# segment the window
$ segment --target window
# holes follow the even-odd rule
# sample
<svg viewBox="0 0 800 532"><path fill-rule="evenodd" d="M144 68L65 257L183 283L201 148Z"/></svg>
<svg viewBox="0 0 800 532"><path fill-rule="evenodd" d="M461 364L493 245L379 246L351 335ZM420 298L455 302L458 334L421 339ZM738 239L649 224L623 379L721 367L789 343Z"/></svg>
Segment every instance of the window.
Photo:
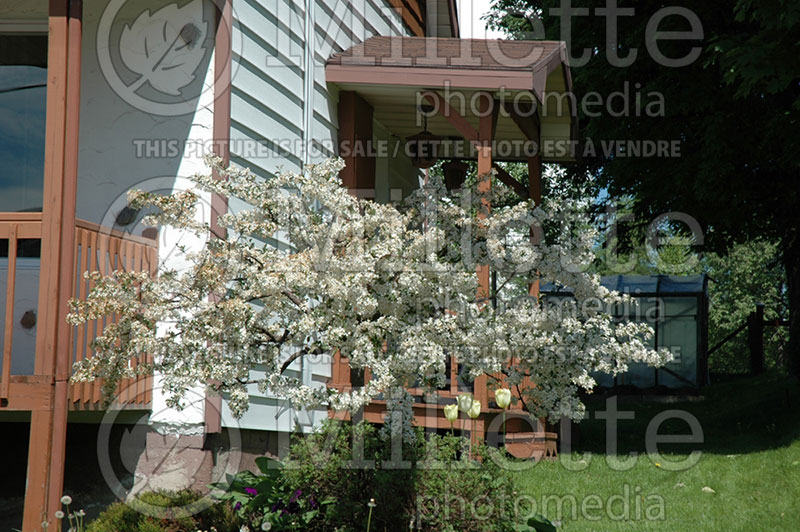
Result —
<svg viewBox="0 0 800 532"><path fill-rule="evenodd" d="M47 69L47 34L15 33L4 32L0 25L0 212L41 212L43 199L45 125Z"/></svg>

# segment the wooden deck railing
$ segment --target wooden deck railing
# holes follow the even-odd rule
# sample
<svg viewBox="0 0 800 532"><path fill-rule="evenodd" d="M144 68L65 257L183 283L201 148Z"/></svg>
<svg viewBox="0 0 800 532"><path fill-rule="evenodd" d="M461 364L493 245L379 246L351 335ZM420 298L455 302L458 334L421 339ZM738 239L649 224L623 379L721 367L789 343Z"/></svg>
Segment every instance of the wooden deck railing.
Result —
<svg viewBox="0 0 800 532"><path fill-rule="evenodd" d="M157 265L157 241L127 234L81 220L76 220L75 251L74 255L76 276L75 297L84 300L94 284L83 276L87 272L98 271L105 275L117 270L136 271L147 271L155 276ZM102 319L93 320L74 328L71 340L73 348L73 360L77 361L92 356L91 341L101 334L106 325L115 321L116 315ZM146 406L151 403L152 375L123 380L119 386L119 403ZM100 403L102 381L95 381L71 385L70 396L71 405L75 409L97 409ZM150 360L134 360L133 365Z"/></svg>
<svg viewBox="0 0 800 532"><path fill-rule="evenodd" d="M42 240L42 213L0 213L0 239L8 242L5 303L4 307L2 361L0 372L0 407L8 406L12 409L27 409L30 399L15 401L14 394L25 394L24 387L27 383L39 384L51 376L33 375L12 375L12 355L30 357L29 367L33 368L34 350L14 353L14 331L18 321L26 330L35 326L37 309L32 313L27 309L17 309L15 303L20 296L18 277L19 266L18 247L20 240ZM157 244L155 240L130 235L81 220L77 220L75 230L74 264L76 273L73 293L76 298L85 299L93 286L84 276L85 272L98 271L106 275L115 270L147 271L154 275L157 267ZM115 316L94 320L73 328L68 348L74 362L92 356L91 342ZM148 408L151 401L152 376L146 375L123 381L119 388L119 402ZM102 382L95 381L71 385L69 399L71 408L81 410L100 408ZM37 302L39 294L24 294ZM146 361L137 359L134 364ZM38 338L42 331L37 331Z"/></svg>
<svg viewBox="0 0 800 532"><path fill-rule="evenodd" d="M22 239L42 240L42 213L0 213L0 239L8 239L8 264L7 269L3 345L2 372L0 376L0 404L6 407L10 394L12 377L11 372L16 290L18 241ZM29 354L33 357L34 353Z"/></svg>

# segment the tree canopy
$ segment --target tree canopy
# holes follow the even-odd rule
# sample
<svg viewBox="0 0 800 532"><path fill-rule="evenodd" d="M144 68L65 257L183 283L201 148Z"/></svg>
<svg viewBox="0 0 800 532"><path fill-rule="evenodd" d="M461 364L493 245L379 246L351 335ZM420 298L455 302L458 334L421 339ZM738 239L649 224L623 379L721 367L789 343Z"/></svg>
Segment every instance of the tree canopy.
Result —
<svg viewBox="0 0 800 532"><path fill-rule="evenodd" d="M94 342L95 356L76 362L74 380L103 379L107 399L113 398L117 382L135 372L157 371L172 404L178 406L187 389L205 382L213 391L227 394L231 410L239 416L249 407L249 385L292 400L298 407L328 404L335 409L356 410L381 394L392 407L411 408L405 388L413 385L434 391L445 382L447 361L453 355L470 376L506 372L506 384L518 388L527 408L537 416L581 418L583 410L577 391L594 387L593 371L621 372L633 361L659 365L671 358L667 351L652 351L647 340L653 330L645 323L615 323L606 309L627 299L602 287L597 276L585 272L593 259L594 232L567 202L551 201L535 206L528 202L486 211L487 197L466 189L453 196L436 180L413 195L408 205L382 204L354 197L342 186L338 175L342 162L334 160L262 181L245 169L222 167L218 158L209 160L222 179L194 176L195 189L164 196L136 191L129 196L133 206L156 208L149 222L195 233L206 242L196 250L184 252L181 268L162 264L155 279L144 273L118 271L106 277L95 274L95 286L85 301L73 301L73 324L111 314L117 317ZM301 359L338 353L348 357L351 369L370 369L371 378L365 385L342 391L303 381L296 370ZM538 278L570 287L575 299L555 308L539 305L535 299L504 294L504 286L517 278ZM198 199L210 192L247 201L248 209L219 216L219 224L227 230L224 238L208 238L211 226L195 219ZM503 282L492 293L479 292L476 266L488 264ZM154 365L132 367L129 361L146 353L154 355ZM545 227L543 241L534 245L528 236L530 227ZM537 384L526 387L527 377Z"/></svg>

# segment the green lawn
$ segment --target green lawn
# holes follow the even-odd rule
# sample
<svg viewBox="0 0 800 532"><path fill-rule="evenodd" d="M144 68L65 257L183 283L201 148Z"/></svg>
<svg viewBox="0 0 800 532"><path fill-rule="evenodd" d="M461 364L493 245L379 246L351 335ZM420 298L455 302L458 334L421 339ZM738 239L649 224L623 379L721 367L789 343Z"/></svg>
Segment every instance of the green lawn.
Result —
<svg viewBox="0 0 800 532"><path fill-rule="evenodd" d="M704 390L705 401L668 404L619 402L618 410L635 410L635 419L618 421L620 455L627 457L629 452L640 452L638 459L628 470L615 470L605 461L605 421L592 418L581 423L581 436L569 463L562 461L538 464L528 471L517 473L521 510L527 511L531 502L535 502L539 511L551 519L560 521L564 532L642 530L677 531L800 531L800 390L794 380L774 375L752 379L741 379L714 385ZM661 444L663 457L655 462L645 453L645 435L648 422L658 413L673 409L684 410L696 416L703 430L704 443L695 445ZM703 451L696 465L681 471L668 471L669 461L685 460L692 449ZM674 420L661 425L660 434L688 434L689 427L684 421ZM591 412L606 409L604 400L594 400L588 405Z"/></svg>

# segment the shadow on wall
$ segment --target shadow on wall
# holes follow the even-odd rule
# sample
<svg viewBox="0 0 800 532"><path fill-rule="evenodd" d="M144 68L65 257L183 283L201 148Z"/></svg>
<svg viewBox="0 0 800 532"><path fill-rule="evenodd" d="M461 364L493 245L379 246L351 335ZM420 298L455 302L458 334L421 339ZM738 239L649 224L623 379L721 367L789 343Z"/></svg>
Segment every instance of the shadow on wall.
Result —
<svg viewBox="0 0 800 532"><path fill-rule="evenodd" d="M213 135L213 58L217 14L215 4L209 0L188 3L180 8L167 2L161 10L142 0L133 0L122 4L94 3L84 5L81 90L81 104L77 217L96 223L112 226L126 206L125 195L130 188L143 188L153 191L168 192L173 189L180 178L206 171L201 155L211 151ZM155 51L163 58L155 67L148 62ZM151 41L153 33L165 36L163 43ZM137 225L129 221L121 230L128 231ZM133 234L141 234L142 227L137 227Z"/></svg>

